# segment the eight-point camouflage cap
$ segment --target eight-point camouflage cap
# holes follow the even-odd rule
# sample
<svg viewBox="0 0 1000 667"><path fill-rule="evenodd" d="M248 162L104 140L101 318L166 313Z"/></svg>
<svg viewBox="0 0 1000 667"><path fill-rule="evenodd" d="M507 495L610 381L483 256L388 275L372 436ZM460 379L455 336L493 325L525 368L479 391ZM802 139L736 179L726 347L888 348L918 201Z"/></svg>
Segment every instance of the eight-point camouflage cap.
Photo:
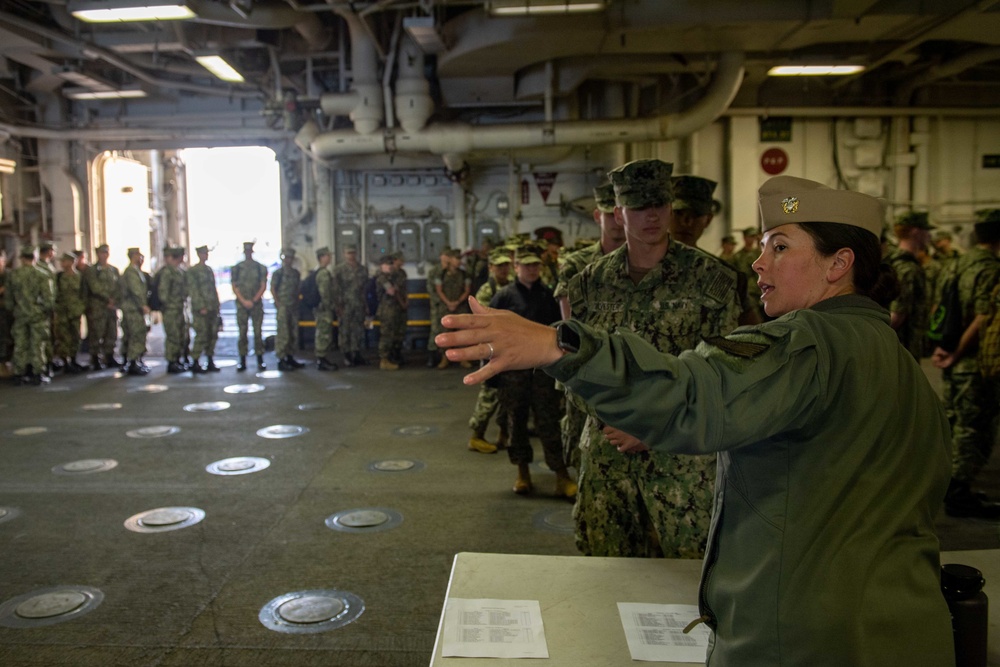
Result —
<svg viewBox="0 0 1000 667"><path fill-rule="evenodd" d="M759 189L759 203L763 232L782 225L792 223L825 222L852 225L866 230L878 237L883 229L884 205L882 200L858 192L833 189L815 181L789 176L776 176L765 182Z"/></svg>
<svg viewBox="0 0 1000 667"><path fill-rule="evenodd" d="M509 252L503 249L499 249L490 253L489 258L489 263L495 265L511 263L512 260Z"/></svg>
<svg viewBox="0 0 1000 667"><path fill-rule="evenodd" d="M670 178L674 166L658 159L644 159L630 162L609 172L608 176L614 188L617 205L625 208L642 209L664 206L672 202L673 196Z"/></svg>
<svg viewBox="0 0 1000 667"><path fill-rule="evenodd" d="M95 252L109 252L110 249L108 244L101 244L95 248Z"/></svg>
<svg viewBox="0 0 1000 667"><path fill-rule="evenodd" d="M541 263L541 260L535 249L531 247L521 247L516 254L516 263L525 265L530 264Z"/></svg>
<svg viewBox="0 0 1000 667"><path fill-rule="evenodd" d="M323 257L331 254L329 247L323 246L315 251L317 259L319 259Z"/></svg>
<svg viewBox="0 0 1000 667"><path fill-rule="evenodd" d="M935 227L929 223L928 212L915 212L911 211L900 215L896 219L895 224L901 226L912 227L927 230L935 229Z"/></svg>
<svg viewBox="0 0 1000 667"><path fill-rule="evenodd" d="M61 255L60 260L75 262L77 258L73 253L65 252Z"/></svg>
<svg viewBox="0 0 1000 667"><path fill-rule="evenodd" d="M616 205L614 186L611 182L598 186L593 189L595 201L595 205L597 209L604 213L612 213Z"/></svg>
<svg viewBox="0 0 1000 667"><path fill-rule="evenodd" d="M195 249L196 253L205 253L209 252L209 247L208 249L207 245L203 245L201 246L200 246Z"/></svg>
<svg viewBox="0 0 1000 667"><path fill-rule="evenodd" d="M141 253L140 249L137 247L131 247L127 249L127 257L131 258L133 256Z"/></svg>
<svg viewBox="0 0 1000 667"><path fill-rule="evenodd" d="M708 179L690 175L683 175L671 178L674 197L673 208L677 210L691 209L698 216L709 214L713 212L713 193L717 186L716 182Z"/></svg>
<svg viewBox="0 0 1000 667"><path fill-rule="evenodd" d="M54 244L50 241L42 241L39 246L39 251L42 252L54 249Z"/></svg>
<svg viewBox="0 0 1000 667"><path fill-rule="evenodd" d="M35 257L35 247L32 245L24 245L20 248L19 257Z"/></svg>

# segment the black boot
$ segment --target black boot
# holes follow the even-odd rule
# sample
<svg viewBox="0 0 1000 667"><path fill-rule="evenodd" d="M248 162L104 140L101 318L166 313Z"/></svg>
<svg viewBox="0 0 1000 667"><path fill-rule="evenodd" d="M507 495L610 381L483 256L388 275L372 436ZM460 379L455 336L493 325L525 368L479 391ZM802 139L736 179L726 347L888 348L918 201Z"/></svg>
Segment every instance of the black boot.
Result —
<svg viewBox="0 0 1000 667"><path fill-rule="evenodd" d="M98 371L106 368L106 367L97 356L91 356L91 368Z"/></svg>
<svg viewBox="0 0 1000 667"><path fill-rule="evenodd" d="M257 355L257 365L259 370L263 370L266 369L266 365L264 361L264 359L262 355Z"/></svg>
<svg viewBox="0 0 1000 667"><path fill-rule="evenodd" d="M126 373L131 376L144 376L148 374L149 370L143 366L139 364L136 360L133 360L127 364Z"/></svg>
<svg viewBox="0 0 1000 667"><path fill-rule="evenodd" d="M278 370L283 371L289 371L296 370L296 366L293 365L289 362L287 357L279 359L278 364Z"/></svg>
<svg viewBox="0 0 1000 667"><path fill-rule="evenodd" d="M338 370L337 364L329 361L325 358L320 358L317 362L317 369L321 371L334 371Z"/></svg>
<svg viewBox="0 0 1000 667"><path fill-rule="evenodd" d="M189 366L189 370L190 370L195 374L203 374L207 372L207 368L201 366L199 359L195 359Z"/></svg>
<svg viewBox="0 0 1000 667"><path fill-rule="evenodd" d="M343 363L345 368L351 367L355 365L355 362L352 355L345 353L343 357Z"/></svg>
<svg viewBox="0 0 1000 667"><path fill-rule="evenodd" d="M1000 518L1000 504L972 491L969 483L956 481L952 479L945 497L945 511L947 515L954 517L969 517L987 519L995 519Z"/></svg>
<svg viewBox="0 0 1000 667"><path fill-rule="evenodd" d="M426 366L429 368L435 368L439 364L440 360L436 351L429 351L427 354L427 361Z"/></svg>
<svg viewBox="0 0 1000 667"><path fill-rule="evenodd" d="M366 366L370 363L364 358L360 352L355 352L353 355L353 361L355 365L360 366Z"/></svg>
<svg viewBox="0 0 1000 667"><path fill-rule="evenodd" d="M168 363L167 372L173 374L184 373L187 369L179 360L172 360Z"/></svg>
<svg viewBox="0 0 1000 667"><path fill-rule="evenodd" d="M207 359L207 363L204 369L209 372L217 372L221 371L221 368L217 367L214 363L213 357L209 356Z"/></svg>
<svg viewBox="0 0 1000 667"><path fill-rule="evenodd" d="M289 364L294 368L303 368L306 364L294 358L293 355L290 354L286 356L285 361Z"/></svg>
<svg viewBox="0 0 1000 667"><path fill-rule="evenodd" d="M240 355L238 364L236 370L240 372L246 371L247 367L246 360L246 355Z"/></svg>

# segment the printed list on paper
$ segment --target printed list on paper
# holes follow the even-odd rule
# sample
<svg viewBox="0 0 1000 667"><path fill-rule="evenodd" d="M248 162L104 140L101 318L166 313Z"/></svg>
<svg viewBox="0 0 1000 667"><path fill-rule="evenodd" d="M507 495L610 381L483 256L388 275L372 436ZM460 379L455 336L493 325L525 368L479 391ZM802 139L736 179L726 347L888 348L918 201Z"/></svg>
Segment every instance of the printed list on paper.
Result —
<svg viewBox="0 0 1000 667"><path fill-rule="evenodd" d="M507 600L448 598L444 618L442 656L449 657L540 658L548 658L539 601L535 600Z"/></svg>
<svg viewBox="0 0 1000 667"><path fill-rule="evenodd" d="M705 663L710 630L704 623L697 625L687 635L682 631L689 623L700 616L697 606L632 603L619 602L618 607L632 660L664 662L684 662Z"/></svg>

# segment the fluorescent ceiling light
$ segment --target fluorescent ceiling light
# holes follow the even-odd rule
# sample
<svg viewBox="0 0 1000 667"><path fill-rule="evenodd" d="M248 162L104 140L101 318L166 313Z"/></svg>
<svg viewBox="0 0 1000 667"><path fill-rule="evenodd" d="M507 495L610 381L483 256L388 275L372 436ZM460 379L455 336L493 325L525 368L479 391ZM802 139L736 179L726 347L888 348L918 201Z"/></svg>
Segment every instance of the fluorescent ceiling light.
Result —
<svg viewBox="0 0 1000 667"><path fill-rule="evenodd" d="M80 0L68 2L68 9L73 16L84 22L123 22L193 19L197 15L181 0Z"/></svg>
<svg viewBox="0 0 1000 667"><path fill-rule="evenodd" d="M15 174L17 164L15 160L4 158L0 158L0 174Z"/></svg>
<svg viewBox="0 0 1000 667"><path fill-rule="evenodd" d="M220 79L229 82L244 82L244 77L220 55L214 54L208 55L195 55L197 62L207 69Z"/></svg>
<svg viewBox="0 0 1000 667"><path fill-rule="evenodd" d="M785 65L772 67L768 72L768 76L841 76L855 74L864 71L864 66L858 65Z"/></svg>
<svg viewBox="0 0 1000 667"><path fill-rule="evenodd" d="M63 94L66 98L78 100L132 99L146 97L147 95L146 91L138 87L133 86L120 89L100 90L93 90L82 88L69 88L63 89Z"/></svg>
<svg viewBox="0 0 1000 667"><path fill-rule="evenodd" d="M604 11L606 3L602 0L594 1L566 0L492 0L489 4L489 10L492 15L499 16L520 16L546 14L559 14L593 12Z"/></svg>

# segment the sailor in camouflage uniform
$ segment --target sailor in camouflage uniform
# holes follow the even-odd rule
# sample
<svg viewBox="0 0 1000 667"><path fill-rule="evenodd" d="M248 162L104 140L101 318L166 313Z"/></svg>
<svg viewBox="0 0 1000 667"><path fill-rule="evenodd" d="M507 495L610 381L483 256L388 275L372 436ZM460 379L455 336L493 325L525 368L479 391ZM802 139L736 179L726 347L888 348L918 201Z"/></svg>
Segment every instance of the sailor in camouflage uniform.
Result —
<svg viewBox="0 0 1000 667"><path fill-rule="evenodd" d="M356 245L347 245L344 250L344 262L336 266L332 271L333 281L333 295L338 321L338 341L346 366L368 365L361 353L365 346L365 320L368 315L364 293L369 279L368 270L358 260L358 251ZM394 359L393 363L399 363L400 359Z"/></svg>
<svg viewBox="0 0 1000 667"><path fill-rule="evenodd" d="M918 361L924 356L924 342L928 326L929 312L928 286L925 272L917 256L927 249L930 239L930 230L935 229L929 222L927 212L909 212L898 217L894 227L894 232L898 240L898 246L888 253L884 260L895 270L900 286L900 295L890 304L891 324L902 344Z"/></svg>
<svg viewBox="0 0 1000 667"><path fill-rule="evenodd" d="M766 318L761 301L761 291L757 283L757 275L753 268L753 263L760 255L759 243L762 236L756 227L747 227L742 231L744 246L734 254L729 264L744 275L747 282L748 298L755 311L753 323L747 320L747 324L763 322Z"/></svg>
<svg viewBox="0 0 1000 667"><path fill-rule="evenodd" d="M83 292L87 306L86 315L88 334L88 346L91 357L91 366L96 370L103 369L113 365L119 365L113 356L118 334L118 306L120 273L116 267L108 263L110 251L108 244L103 244L95 249L97 262L87 267L83 274L82 283Z"/></svg>
<svg viewBox="0 0 1000 667"><path fill-rule="evenodd" d="M276 308L277 332L275 344L275 353L278 359L278 369L286 371L295 370L306 365L294 358L294 354L298 341L299 295L299 289L301 282L301 273L293 266L297 252L292 248L285 248L281 254L282 264L273 274L271 280L271 293Z"/></svg>
<svg viewBox="0 0 1000 667"><path fill-rule="evenodd" d="M436 288L450 263L450 249L446 247L441 250L439 257L439 263L433 265L428 271L426 277L426 288L428 293L430 324L430 332L427 343L427 367L432 368L437 366L443 356L439 352L434 339L436 332L444 331L440 324L440 318L444 316L443 304Z"/></svg>
<svg viewBox="0 0 1000 667"><path fill-rule="evenodd" d="M259 370L265 369L266 365L263 358L264 346L262 331L264 310L262 298L267 286L267 268L262 264L253 260L254 242L244 242L245 260L231 268L231 285L236 298L236 316L238 328L238 347L239 361L236 371L245 371L248 351L248 324L252 323L254 334L254 349Z"/></svg>
<svg viewBox="0 0 1000 667"><path fill-rule="evenodd" d="M740 311L735 271L717 258L671 239L668 233L672 196L670 177L672 165L658 160L637 160L609 173L616 195L615 218L626 232L627 244L586 266L568 287L573 318L610 333L622 327L640 335L663 352L675 354L695 347L703 337L726 334L735 328ZM603 425L591 413L584 428L578 498L574 509L578 548L587 555L606 556L700 558L707 542L715 476L715 457L644 452L621 454L602 432Z"/></svg>
<svg viewBox="0 0 1000 667"><path fill-rule="evenodd" d="M81 318L85 310L85 305L81 292L81 274L75 269L76 257L70 253L64 253L60 259L61 271L56 274L56 303L54 323L54 356L61 361L65 373L79 373L87 369L78 363L76 357L81 343L80 328Z"/></svg>
<svg viewBox="0 0 1000 667"><path fill-rule="evenodd" d="M469 426L472 432L467 449L483 453L494 453L499 449L505 448L508 436L506 411L500 410L499 396L496 388L481 384L472 415L469 421ZM489 277L476 293L475 298L481 304L489 304L496 292L510 282L511 258L509 252L501 248L491 252L489 256ZM495 445L484 439L489 420L496 414L500 433L498 441Z"/></svg>
<svg viewBox="0 0 1000 667"><path fill-rule="evenodd" d="M568 294L568 284L582 269L593 261L620 247L625 241L625 233L623 228L615 222L614 214L615 204L614 186L610 182L594 188L595 208L593 212L593 219L600 229L600 237L596 242L577 250L565 254L560 258L558 280L554 293L559 302L562 319L570 319L572 315ZM587 413L582 405L567 394L565 405L565 414L561 420L561 430L564 456L567 466L580 470L580 440Z"/></svg>
<svg viewBox="0 0 1000 667"><path fill-rule="evenodd" d="M11 301L13 313L13 373L16 384L27 384L38 385L49 380L46 367L45 348L50 336L50 325L55 297L48 274L35 266L35 252L33 246L24 246L20 252L20 266L12 272L8 284L8 297Z"/></svg>
<svg viewBox="0 0 1000 667"><path fill-rule="evenodd" d="M184 305L187 300L187 283L180 265L184 257L184 248L167 248L163 254L163 265L160 269L157 281L157 293L160 299L161 307L160 311L163 315L163 333L165 337L163 353L167 360L167 373L182 373L189 369L180 358L184 353L185 332L187 331L187 320L184 316Z"/></svg>
<svg viewBox="0 0 1000 667"><path fill-rule="evenodd" d="M0 247L0 378L10 377L10 370L9 363L12 359L13 349L13 341L11 333L13 321L12 312L12 303L8 295L9 279L13 272L7 268L7 255L4 249Z"/></svg>
<svg viewBox="0 0 1000 667"><path fill-rule="evenodd" d="M120 302L122 311L123 353L126 374L133 376L145 376L150 370L141 360L146 352L147 337L149 328L148 317L151 311L148 303L149 285L146 274L142 269L144 257L138 247L128 248L129 265L122 273L120 283L122 291Z"/></svg>
<svg viewBox="0 0 1000 667"><path fill-rule="evenodd" d="M316 271L316 284L320 299L319 305L315 308L315 323L314 350L317 362L317 369L321 371L333 371L338 369L338 365L329 359L329 353L333 344L333 322L335 315L335 296L334 275L329 269L332 259L332 254L328 247L324 246L316 251L319 266Z"/></svg>
<svg viewBox="0 0 1000 667"><path fill-rule="evenodd" d="M386 255L381 258L376 282L379 298L377 316L380 322L379 352L380 360L380 370L399 370L399 365L391 360L391 357L402 344L406 332L408 300L405 279L405 273L401 274L394 267L395 258L391 255Z"/></svg>
<svg viewBox="0 0 1000 667"><path fill-rule="evenodd" d="M469 313L467 301L471 290L471 279L461 267L461 253L458 248L447 249L447 263L439 277L435 280L434 287L440 302L438 316L432 317L430 337L431 341L438 334L446 331L440 322L441 317L447 314ZM450 363L446 356L442 355L436 368L443 369L448 367ZM463 361L462 368L471 368L471 364Z"/></svg>
<svg viewBox="0 0 1000 667"><path fill-rule="evenodd" d="M195 249L200 262L185 271L186 288L190 298L191 314L191 324L195 334L192 349L193 362L191 369L194 373L215 372L222 370L214 364L214 352L218 337L220 318L220 303L213 268L207 264L209 253L208 247L204 245ZM200 357L203 352L206 356L206 365L201 367Z"/></svg>
<svg viewBox="0 0 1000 667"><path fill-rule="evenodd" d="M974 228L977 244L956 260L952 268L958 280L958 293L962 306L962 324L965 330L955 351L947 351L939 347L932 354L932 363L942 370L942 391L947 415L952 428L953 446L952 477L945 499L945 511L949 516L993 519L1000 518L1000 503L984 497L972 488L974 481L989 460L997 437L997 419L998 389L996 381L985 379L980 370L978 347L979 333L992 312L992 295L1000 280L1000 209L977 211L977 221Z"/></svg>

